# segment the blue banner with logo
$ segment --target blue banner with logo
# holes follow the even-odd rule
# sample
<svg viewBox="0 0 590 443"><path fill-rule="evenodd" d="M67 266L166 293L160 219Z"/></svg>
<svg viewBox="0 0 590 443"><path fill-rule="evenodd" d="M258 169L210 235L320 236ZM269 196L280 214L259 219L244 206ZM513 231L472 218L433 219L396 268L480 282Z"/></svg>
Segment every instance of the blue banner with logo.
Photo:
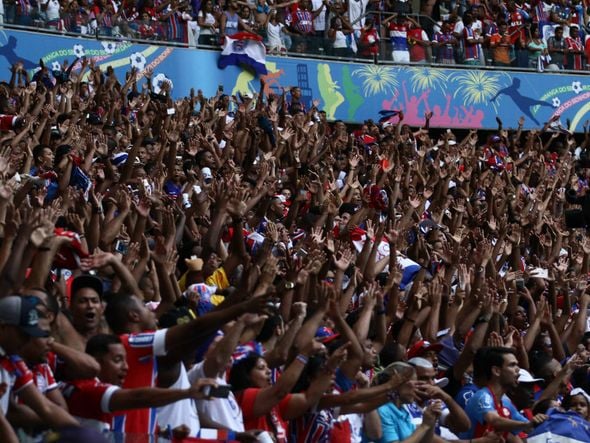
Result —
<svg viewBox="0 0 590 443"><path fill-rule="evenodd" d="M266 60L266 92L282 93L282 88L299 86L308 107L313 99L319 100L319 108L325 110L330 120L339 119L351 122L361 122L369 118L379 120L379 110L403 110L406 123L415 126L423 125L425 113L432 112L431 126L445 128L493 129L497 127L496 116L500 115L507 127L515 127L520 116L525 116L525 129L539 128L554 115L559 114L563 123L570 119L570 129L580 132L590 115L590 77L584 73L573 75L549 73L496 71L437 68L425 66L403 66L332 62L306 59L268 56ZM111 65L121 80L132 65L141 72L148 67L154 69L153 81L156 91L164 80L169 80L173 86L172 95L177 98L187 96L191 88L201 89L206 96L214 96L220 83L228 94L259 92L259 80L250 73L234 66L221 70L217 67L218 51L137 44L123 41L108 41L43 34L5 29L0 32L0 71L8 75L9 65L21 60L27 70L34 71L41 57L49 68L58 70L66 59L70 62L83 55L94 60L101 69Z"/></svg>

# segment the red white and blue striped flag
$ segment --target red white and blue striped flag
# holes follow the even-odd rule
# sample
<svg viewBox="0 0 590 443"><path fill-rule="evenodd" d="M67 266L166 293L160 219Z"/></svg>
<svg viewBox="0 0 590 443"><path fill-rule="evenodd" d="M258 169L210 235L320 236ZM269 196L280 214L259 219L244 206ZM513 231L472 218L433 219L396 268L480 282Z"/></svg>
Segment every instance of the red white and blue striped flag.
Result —
<svg viewBox="0 0 590 443"><path fill-rule="evenodd" d="M222 51L218 63L218 67L222 69L229 65L240 65L252 69L257 75L267 75L267 70L265 65L266 55L266 49L262 41L262 37L248 32L241 32L230 36L226 36Z"/></svg>

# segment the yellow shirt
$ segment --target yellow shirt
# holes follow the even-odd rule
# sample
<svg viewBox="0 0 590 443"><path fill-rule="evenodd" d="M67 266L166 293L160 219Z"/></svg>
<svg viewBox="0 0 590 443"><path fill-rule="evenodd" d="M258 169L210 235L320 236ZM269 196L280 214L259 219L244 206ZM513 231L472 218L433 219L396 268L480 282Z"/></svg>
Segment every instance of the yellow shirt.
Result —
<svg viewBox="0 0 590 443"><path fill-rule="evenodd" d="M211 275L204 281L208 285L215 286L221 290L228 288L230 285L229 281L223 267L220 267ZM211 303L216 306L220 304L224 299L226 297L219 295L213 295L211 298Z"/></svg>

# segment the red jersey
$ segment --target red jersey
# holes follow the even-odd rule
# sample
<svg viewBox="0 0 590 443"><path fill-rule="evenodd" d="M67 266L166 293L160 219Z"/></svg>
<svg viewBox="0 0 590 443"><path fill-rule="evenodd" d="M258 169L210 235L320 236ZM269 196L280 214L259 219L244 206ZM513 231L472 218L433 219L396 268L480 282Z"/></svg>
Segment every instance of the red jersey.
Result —
<svg viewBox="0 0 590 443"><path fill-rule="evenodd" d="M575 51L576 53L569 52L566 57L567 63L566 65L567 69L579 70L583 70L584 66L583 59L583 51L585 50L584 45L580 37L579 36L575 38L569 37L565 37L565 42L566 46L569 51Z"/></svg>
<svg viewBox="0 0 590 443"><path fill-rule="evenodd" d="M130 389L142 387L155 387L157 375L156 357L166 355L165 342L166 330L155 331L136 334L126 334L120 336L121 341L126 350L127 358L127 363L129 367L128 376L125 381L123 388ZM129 411L124 415L116 416L114 422L114 432L120 432L150 434L154 433L156 422L156 408L137 409Z"/></svg>
<svg viewBox="0 0 590 443"><path fill-rule="evenodd" d="M428 40L426 33L420 28L411 28L407 33L408 41L413 42L410 46L410 60L413 62L418 62L426 60L426 48L416 42L420 41L424 41Z"/></svg>
<svg viewBox="0 0 590 443"><path fill-rule="evenodd" d="M12 129L15 123L18 116L14 115L10 115L0 114L0 131L8 131Z"/></svg>
<svg viewBox="0 0 590 443"><path fill-rule="evenodd" d="M52 369L48 363L42 363L35 366L31 368L32 373L33 372L35 384L40 392L45 395L46 393L55 389L59 386L58 385L55 379Z"/></svg>
<svg viewBox="0 0 590 443"><path fill-rule="evenodd" d="M282 418L292 395L288 395L280 401L280 403L271 410L268 414L260 416L255 416L253 412L255 400L260 390L259 388L248 388L238 394L236 398L243 412L244 426L247 431L256 429L267 431L275 436L277 443L287 443L287 432L288 426L286 421Z"/></svg>
<svg viewBox="0 0 590 443"><path fill-rule="evenodd" d="M372 28L368 30L362 30L361 33L360 40L361 54L365 56L376 55L379 51L379 41L380 39L376 29Z"/></svg>
<svg viewBox="0 0 590 443"><path fill-rule="evenodd" d="M120 388L118 386L102 383L99 379L77 380L65 383L61 388L62 393L67 403L69 411L72 415L80 419L83 425L95 428L101 430L112 428L115 415L110 411L109 406L111 397L114 392Z"/></svg>
<svg viewBox="0 0 590 443"><path fill-rule="evenodd" d="M34 378L33 374L22 359L16 355L10 356L4 355L0 355L0 403L1 413L5 415L8 409L9 401L11 394L17 394L20 390L34 382Z"/></svg>
<svg viewBox="0 0 590 443"><path fill-rule="evenodd" d="M508 32L510 36L510 40L511 44L515 44L520 38L526 39L525 29L524 28L524 19L520 12L516 11L509 14Z"/></svg>

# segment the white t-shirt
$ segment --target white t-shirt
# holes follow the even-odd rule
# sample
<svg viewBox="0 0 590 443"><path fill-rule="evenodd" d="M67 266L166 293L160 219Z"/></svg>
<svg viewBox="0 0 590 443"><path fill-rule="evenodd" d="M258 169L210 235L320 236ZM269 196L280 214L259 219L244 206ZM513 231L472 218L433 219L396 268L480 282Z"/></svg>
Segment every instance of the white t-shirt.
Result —
<svg viewBox="0 0 590 443"><path fill-rule="evenodd" d="M281 36L281 31L285 26L279 21L275 26L269 21L267 25L267 36L268 46L270 49L281 48L283 47Z"/></svg>
<svg viewBox="0 0 590 443"><path fill-rule="evenodd" d="M196 400L198 412L203 415L235 432L244 432L243 414L235 398L234 394L230 392L229 398L212 398L209 400ZM188 375L190 383L193 383L200 378L205 378L203 367L204 362L199 362L189 370ZM223 385L228 384L224 374L221 376L216 377L216 382Z"/></svg>
<svg viewBox="0 0 590 443"><path fill-rule="evenodd" d="M345 48L347 47L347 43L346 36L341 30L336 30L333 42L333 48L337 49L340 48Z"/></svg>
<svg viewBox="0 0 590 443"><path fill-rule="evenodd" d="M318 15L313 19L314 27L315 31L326 31L326 13L327 9L325 6ZM315 11L321 7L323 3L323 0L312 0L312 10Z"/></svg>
<svg viewBox="0 0 590 443"><path fill-rule="evenodd" d="M354 30L360 30L364 25L365 21L364 14L367 6L370 0L349 0L348 5L348 12L349 20ZM360 17L363 17L363 18L359 20Z"/></svg>
<svg viewBox="0 0 590 443"><path fill-rule="evenodd" d="M47 19L48 20L55 20L59 19L60 15L59 13L60 9L60 4L58 0L47 0L42 2L43 5L47 5L46 13Z"/></svg>
<svg viewBox="0 0 590 443"><path fill-rule="evenodd" d="M198 14L198 18L203 18L203 14L204 16L204 24L211 25L215 24L215 17L209 12L204 12L202 9ZM211 35L213 34L213 30L209 27L202 27L201 30L201 35Z"/></svg>
<svg viewBox="0 0 590 443"><path fill-rule="evenodd" d="M201 428L196 406L195 401L191 399L184 399L157 409L157 422L161 429L165 429L169 425L172 429L184 424L190 428L190 432L189 436L193 437L197 436ZM181 367L179 376L175 383L168 388L172 389L188 389L191 385L185 366L181 362Z"/></svg>

